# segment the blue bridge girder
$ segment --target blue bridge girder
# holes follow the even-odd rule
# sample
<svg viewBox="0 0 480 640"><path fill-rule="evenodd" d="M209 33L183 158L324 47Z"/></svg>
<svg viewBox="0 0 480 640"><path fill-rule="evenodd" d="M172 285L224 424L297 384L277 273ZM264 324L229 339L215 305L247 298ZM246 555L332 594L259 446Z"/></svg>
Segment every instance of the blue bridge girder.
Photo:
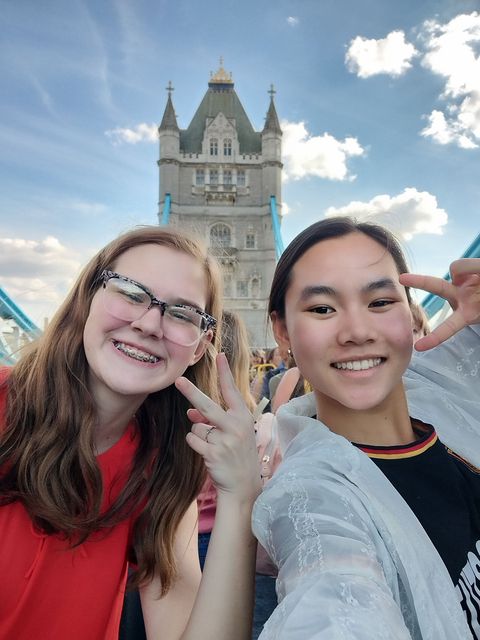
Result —
<svg viewBox="0 0 480 640"><path fill-rule="evenodd" d="M446 303L444 299L434 294L429 294L422 300L421 304L429 319L431 318L439 312ZM460 258L480 258L480 233L477 236L463 254ZM450 275L448 272L444 277L445 280L450 281L451 279Z"/></svg>

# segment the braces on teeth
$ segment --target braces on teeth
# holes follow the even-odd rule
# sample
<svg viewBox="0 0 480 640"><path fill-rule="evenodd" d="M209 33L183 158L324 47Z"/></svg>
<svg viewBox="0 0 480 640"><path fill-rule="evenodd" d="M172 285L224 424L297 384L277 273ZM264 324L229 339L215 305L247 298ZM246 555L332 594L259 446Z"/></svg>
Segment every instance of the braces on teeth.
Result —
<svg viewBox="0 0 480 640"><path fill-rule="evenodd" d="M114 342L114 346L120 351L133 358L140 361L145 362L155 363L159 361L159 358L153 355L149 354L143 353L133 348L128 347L122 343Z"/></svg>

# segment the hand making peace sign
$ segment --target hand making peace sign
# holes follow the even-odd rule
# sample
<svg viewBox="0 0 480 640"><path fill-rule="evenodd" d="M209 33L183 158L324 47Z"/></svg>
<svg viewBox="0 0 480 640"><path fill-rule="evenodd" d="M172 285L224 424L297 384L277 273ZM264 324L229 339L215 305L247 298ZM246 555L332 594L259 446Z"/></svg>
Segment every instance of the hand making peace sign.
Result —
<svg viewBox="0 0 480 640"><path fill-rule="evenodd" d="M187 436L187 442L196 451L203 456L210 475L219 493L235 494L240 500L254 500L261 491L260 472L254 430L254 420L234 382L226 357L222 352L217 357L218 376L221 392L228 409L226 411L204 394L192 383L184 377L178 378L175 384L177 388L191 403L195 408L189 409L188 416L193 423L191 432Z"/></svg>
<svg viewBox="0 0 480 640"><path fill-rule="evenodd" d="M480 258L468 258L454 261L450 266L451 282L435 277L412 274L400 274L400 284L421 289L440 296L449 302L453 310L452 314L429 334L415 342L416 351L426 351L442 343L468 325L480 323Z"/></svg>

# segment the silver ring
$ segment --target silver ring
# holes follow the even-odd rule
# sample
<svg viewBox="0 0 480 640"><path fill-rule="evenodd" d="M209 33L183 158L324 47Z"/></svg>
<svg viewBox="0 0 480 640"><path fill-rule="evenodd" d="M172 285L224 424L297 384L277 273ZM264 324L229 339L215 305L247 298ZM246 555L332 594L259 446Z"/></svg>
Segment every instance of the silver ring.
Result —
<svg viewBox="0 0 480 640"><path fill-rule="evenodd" d="M210 434L216 427L214 426L211 427L210 426L206 432L205 437L206 438L204 438L207 443L209 443L208 438Z"/></svg>

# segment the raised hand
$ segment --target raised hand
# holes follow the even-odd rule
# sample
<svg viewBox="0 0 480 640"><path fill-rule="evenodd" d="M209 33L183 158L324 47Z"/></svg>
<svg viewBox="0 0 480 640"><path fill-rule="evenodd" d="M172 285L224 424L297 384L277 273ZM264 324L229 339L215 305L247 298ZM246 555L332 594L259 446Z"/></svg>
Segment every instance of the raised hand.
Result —
<svg viewBox="0 0 480 640"><path fill-rule="evenodd" d="M241 500L254 500L261 490L260 469L257 454L253 418L235 384L224 353L216 357L220 388L227 407L226 411L204 394L192 383L184 377L178 378L175 383L178 390L190 401L194 408L189 410L188 416L193 423L191 432L187 436L187 443L204 458L206 466L219 494L225 493L234 494Z"/></svg>
<svg viewBox="0 0 480 640"><path fill-rule="evenodd" d="M471 258L454 261L450 267L451 282L436 277L413 274L400 274L400 281L402 285L424 290L433 294L438 295L448 301L453 310L452 314L429 334L415 342L416 351L426 351L443 342L468 325L480 323L480 258Z"/></svg>

